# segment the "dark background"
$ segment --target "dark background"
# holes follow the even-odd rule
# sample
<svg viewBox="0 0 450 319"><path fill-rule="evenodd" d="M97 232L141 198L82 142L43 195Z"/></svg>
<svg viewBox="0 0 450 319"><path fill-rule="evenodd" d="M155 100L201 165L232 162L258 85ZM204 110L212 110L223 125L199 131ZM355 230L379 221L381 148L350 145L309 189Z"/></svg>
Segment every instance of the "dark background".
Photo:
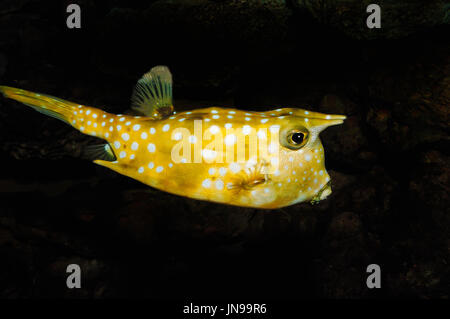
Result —
<svg viewBox="0 0 450 319"><path fill-rule="evenodd" d="M365 25L367 1L354 0L226 1L214 0L130 1L76 1L82 9L82 29L66 28L66 7L71 1L6 0L0 3L0 83L52 95L119 113L127 111L132 90L139 77L155 65L167 64L173 72L175 107L179 110L215 105L261 110L283 107L297 107L348 116L344 125L327 129L321 136L325 148L327 169L332 177L333 195L316 205L304 203L273 211L239 208L187 199L162 192L88 162L83 147L98 142L55 120L10 100L0 99L0 298L36 297L84 298L136 297L157 298L251 298L255 300L314 298L449 298L450 229L449 196L449 4L443 1L378 1L382 9L382 28L370 30ZM82 267L82 289L66 289L66 265L75 263ZM369 290L366 285L366 265L379 264L382 270L382 289Z"/></svg>

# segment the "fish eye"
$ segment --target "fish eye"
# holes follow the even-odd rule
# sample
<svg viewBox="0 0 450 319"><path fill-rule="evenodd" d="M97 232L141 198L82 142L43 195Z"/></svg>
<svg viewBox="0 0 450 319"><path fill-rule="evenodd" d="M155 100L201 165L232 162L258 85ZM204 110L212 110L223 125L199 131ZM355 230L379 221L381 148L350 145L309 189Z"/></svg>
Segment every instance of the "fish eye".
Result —
<svg viewBox="0 0 450 319"><path fill-rule="evenodd" d="M280 141L283 146L292 150L297 150L304 146L306 143L308 139L308 131L305 129L292 129L287 131L283 132L282 136L280 136Z"/></svg>
<svg viewBox="0 0 450 319"><path fill-rule="evenodd" d="M305 134L301 132L296 132L290 135L290 142L293 144L297 145L302 143L305 137Z"/></svg>

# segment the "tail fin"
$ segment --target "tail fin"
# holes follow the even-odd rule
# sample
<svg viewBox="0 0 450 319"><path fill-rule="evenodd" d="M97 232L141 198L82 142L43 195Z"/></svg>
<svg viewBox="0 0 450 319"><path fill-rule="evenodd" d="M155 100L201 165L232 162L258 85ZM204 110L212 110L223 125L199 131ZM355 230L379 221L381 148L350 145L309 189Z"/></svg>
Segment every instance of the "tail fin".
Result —
<svg viewBox="0 0 450 319"><path fill-rule="evenodd" d="M13 99L33 108L39 112L53 117L65 122L69 124L69 117L77 105L77 104L58 98L48 95L36 93L16 88L4 86L0 86L0 91L5 97Z"/></svg>
<svg viewBox="0 0 450 319"><path fill-rule="evenodd" d="M4 86L0 86L0 92L6 97L20 102L31 107L40 112L58 119L70 125L85 134L98 137L107 140L113 133L113 128L112 124L117 116L92 107L81 105L48 95L31 92L21 89ZM107 143L100 145L92 146L87 148L86 153L89 157L106 161L114 161L116 157L110 145ZM111 124L107 129L106 125L106 120ZM124 121L126 116L121 116Z"/></svg>

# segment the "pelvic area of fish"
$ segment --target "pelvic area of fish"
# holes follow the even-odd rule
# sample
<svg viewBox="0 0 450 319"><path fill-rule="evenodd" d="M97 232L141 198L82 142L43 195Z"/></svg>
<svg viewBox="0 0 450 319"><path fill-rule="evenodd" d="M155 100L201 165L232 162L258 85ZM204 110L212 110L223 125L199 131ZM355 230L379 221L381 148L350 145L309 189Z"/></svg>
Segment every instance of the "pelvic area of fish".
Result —
<svg viewBox="0 0 450 319"><path fill-rule="evenodd" d="M318 134L327 127L343 123L344 115L329 115L296 108L283 108L262 112L245 111L231 108L211 107L176 113L171 105L171 90L166 90L171 78L166 77L168 70L156 67L146 74L135 90L134 109L148 116L115 115L96 108L70 102L50 96L0 85L0 91L6 96L30 106L41 112L64 121L83 133L105 140L100 150L111 155L108 159L95 159L94 163L99 164L157 189L181 196L237 206L274 209L306 201L316 202L325 199L331 192L330 177L325 167L324 150ZM155 90L139 95L145 85L152 85Z"/></svg>

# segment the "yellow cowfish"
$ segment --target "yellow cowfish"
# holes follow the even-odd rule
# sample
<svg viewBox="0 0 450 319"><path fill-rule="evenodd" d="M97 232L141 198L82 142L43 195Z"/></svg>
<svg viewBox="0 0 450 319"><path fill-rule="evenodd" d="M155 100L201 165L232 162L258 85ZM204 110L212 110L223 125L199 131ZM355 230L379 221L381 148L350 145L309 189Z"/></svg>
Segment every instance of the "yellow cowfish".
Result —
<svg viewBox="0 0 450 319"><path fill-rule="evenodd" d="M97 157L94 162L153 187L170 193L197 199L238 206L274 209L305 201L317 202L331 194L330 177L325 168L324 150L318 134L329 126L341 124L346 117L342 115L329 115L296 108L282 108L261 112L247 111L231 108L211 107L176 113L172 104L172 75L166 66L158 66L153 68L138 81L132 96L132 109L143 116L116 115L91 107L67 101L47 95L0 85L0 91L6 97L19 101L43 113L62 120L85 134L100 138L105 142L94 149Z"/></svg>

